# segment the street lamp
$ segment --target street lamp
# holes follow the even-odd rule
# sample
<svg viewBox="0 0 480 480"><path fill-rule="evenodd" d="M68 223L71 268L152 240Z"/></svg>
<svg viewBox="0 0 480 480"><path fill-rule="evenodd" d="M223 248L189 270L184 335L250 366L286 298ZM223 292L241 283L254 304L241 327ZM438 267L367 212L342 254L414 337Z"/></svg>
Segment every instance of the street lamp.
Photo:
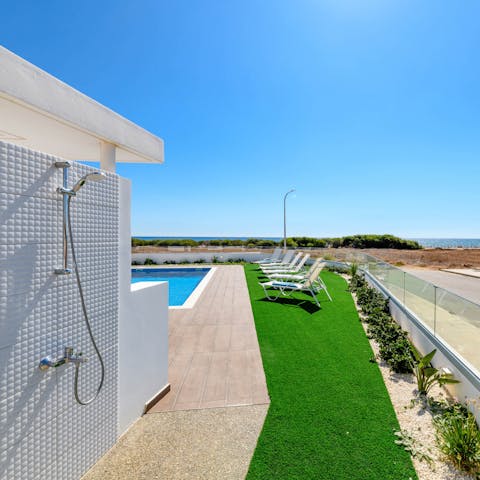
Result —
<svg viewBox="0 0 480 480"><path fill-rule="evenodd" d="M292 189L286 193L284 197L284 249L285 251L287 247L286 242L286 202L287 196L291 193L295 192L295 189Z"/></svg>

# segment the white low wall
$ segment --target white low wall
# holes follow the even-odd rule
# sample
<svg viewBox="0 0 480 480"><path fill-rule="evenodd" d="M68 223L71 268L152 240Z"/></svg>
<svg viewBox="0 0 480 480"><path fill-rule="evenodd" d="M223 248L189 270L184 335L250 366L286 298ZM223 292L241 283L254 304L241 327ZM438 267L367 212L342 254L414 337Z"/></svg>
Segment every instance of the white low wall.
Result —
<svg viewBox="0 0 480 480"><path fill-rule="evenodd" d="M153 285L148 281L131 285L131 276L130 181L121 177L119 186L120 208L119 237L119 293L119 346L118 399L118 435L122 434L135 421L142 415L146 403L168 384L168 283L157 283Z"/></svg>
<svg viewBox="0 0 480 480"><path fill-rule="evenodd" d="M191 263L197 262L200 260L207 263L212 263L214 256L220 263L232 259L242 259L249 262L253 262L268 257L269 254L262 252L220 252L210 251L208 252L198 252L146 253L136 253L132 254L132 261L143 263L147 257L159 264L163 264L167 261L174 262L180 262L187 261Z"/></svg>
<svg viewBox="0 0 480 480"><path fill-rule="evenodd" d="M122 302L122 312L120 316L119 369L119 434L123 433L134 422L142 415L146 404L158 393L168 385L168 282L141 282L132 285L132 289Z"/></svg>

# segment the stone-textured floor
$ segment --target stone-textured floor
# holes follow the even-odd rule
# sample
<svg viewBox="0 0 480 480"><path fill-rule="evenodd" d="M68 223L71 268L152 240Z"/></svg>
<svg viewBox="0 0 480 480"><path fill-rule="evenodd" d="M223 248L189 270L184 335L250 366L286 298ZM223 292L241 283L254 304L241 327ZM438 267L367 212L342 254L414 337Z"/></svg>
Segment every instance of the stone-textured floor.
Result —
<svg viewBox="0 0 480 480"><path fill-rule="evenodd" d="M181 480L240 480L245 478L252 455L268 409L268 405L249 406L166 412L143 416L95 466L84 476L81 480L152 480L156 479Z"/></svg>
<svg viewBox="0 0 480 480"><path fill-rule="evenodd" d="M217 266L214 275L193 308L169 310L169 381L171 385L171 391L149 411L152 412L269 403L267 388L243 266Z"/></svg>

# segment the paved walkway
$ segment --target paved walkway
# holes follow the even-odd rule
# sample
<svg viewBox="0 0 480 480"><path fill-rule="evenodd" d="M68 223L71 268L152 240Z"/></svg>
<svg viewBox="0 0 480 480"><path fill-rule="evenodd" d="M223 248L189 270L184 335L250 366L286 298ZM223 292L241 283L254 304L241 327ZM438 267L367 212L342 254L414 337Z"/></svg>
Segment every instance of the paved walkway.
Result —
<svg viewBox="0 0 480 480"><path fill-rule="evenodd" d="M151 409L149 413L167 411L270 403L269 399L248 291L242 266L218 266L215 273L193 309L171 309L169 316L169 381L172 389L164 398Z"/></svg>
<svg viewBox="0 0 480 480"><path fill-rule="evenodd" d="M154 479L185 480L240 480L244 479L268 410L269 399L243 266L218 266L208 285L192 309L171 309L169 323L169 377L171 391L145 415L137 421L110 451L84 476L82 480L150 480Z"/></svg>

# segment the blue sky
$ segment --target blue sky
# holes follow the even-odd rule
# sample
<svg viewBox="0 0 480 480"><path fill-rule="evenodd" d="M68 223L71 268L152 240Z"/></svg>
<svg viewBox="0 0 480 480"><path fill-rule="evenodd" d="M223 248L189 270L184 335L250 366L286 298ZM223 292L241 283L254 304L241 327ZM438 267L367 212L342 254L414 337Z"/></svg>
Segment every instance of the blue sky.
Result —
<svg viewBox="0 0 480 480"><path fill-rule="evenodd" d="M480 237L479 183L480 165L480 38L478 1L341 0L181 1L38 1L10 2L0 34L4 46L164 139L166 162L162 165L118 165L118 173L132 179L132 232L137 235L228 236L281 236L283 227L282 195L293 186L298 192L288 200L289 235L327 236L360 233L390 233L410 237Z"/></svg>

